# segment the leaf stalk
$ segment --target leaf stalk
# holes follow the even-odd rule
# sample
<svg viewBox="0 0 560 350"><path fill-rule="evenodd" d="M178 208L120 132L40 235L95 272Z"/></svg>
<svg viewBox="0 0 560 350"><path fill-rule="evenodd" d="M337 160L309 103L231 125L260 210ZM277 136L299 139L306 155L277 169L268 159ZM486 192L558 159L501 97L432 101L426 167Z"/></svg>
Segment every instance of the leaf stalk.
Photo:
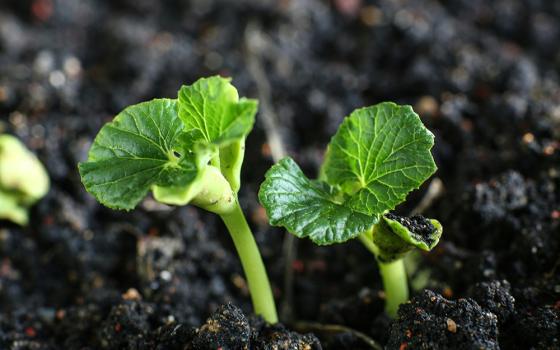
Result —
<svg viewBox="0 0 560 350"><path fill-rule="evenodd" d="M229 231L241 261L248 284L251 295L254 311L257 315L261 315L267 322L273 324L278 322L278 317L272 291L266 270L256 242L249 226L236 198L234 209L230 212L220 215L224 223Z"/></svg>
<svg viewBox="0 0 560 350"><path fill-rule="evenodd" d="M377 258L379 254L379 248L373 243L373 232L378 224L376 224L370 230L366 231L358 236L359 240L365 247L369 251L375 256L378 263L379 270L382 280L386 298L385 309L388 315L392 318L396 318L399 305L405 302L409 299L409 291L408 287L406 269L402 258L388 263L382 262Z"/></svg>

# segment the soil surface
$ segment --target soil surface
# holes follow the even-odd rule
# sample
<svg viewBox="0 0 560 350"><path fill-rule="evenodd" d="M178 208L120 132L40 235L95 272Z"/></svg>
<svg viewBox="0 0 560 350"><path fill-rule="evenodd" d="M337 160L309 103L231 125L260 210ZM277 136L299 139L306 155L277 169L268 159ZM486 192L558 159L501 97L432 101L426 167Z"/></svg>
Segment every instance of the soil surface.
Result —
<svg viewBox="0 0 560 350"><path fill-rule="evenodd" d="M0 349L370 349L380 345L392 349L560 349L560 2L540 0L465 1L405 0L158 1L144 0L5 0L0 3L0 130L19 136L45 163L53 184L48 196L33 208L29 227L21 228L4 221L0 223ZM255 193L272 161L261 116L249 137L240 199L260 246L285 323L270 327L250 314L250 300L242 269L224 225L216 217L192 207L169 208L148 198L133 212L115 212L101 206L82 189L76 164L85 159L92 140L101 126L127 105L156 97L174 97L180 85L213 74L231 75L242 96L266 96L278 119L279 130L288 150L308 175L315 176L326 145L344 116L355 108L388 100L412 105L436 137L434 152L443 191L421 214L441 221L444 230L439 244L433 252L412 254L407 260L413 297L392 321L383 312L383 294L374 258L357 242L321 248L304 239L297 242L297 259L290 263L295 280L291 289L284 282L283 230L269 227ZM397 209L396 215L409 215L430 188L430 181ZM256 64L266 76L255 75Z"/></svg>

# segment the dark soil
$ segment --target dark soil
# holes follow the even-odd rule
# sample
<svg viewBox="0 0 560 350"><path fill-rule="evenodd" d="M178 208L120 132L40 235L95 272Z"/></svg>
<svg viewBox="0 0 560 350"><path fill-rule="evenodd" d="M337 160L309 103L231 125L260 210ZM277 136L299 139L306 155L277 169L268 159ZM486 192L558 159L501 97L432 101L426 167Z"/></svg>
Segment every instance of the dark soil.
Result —
<svg viewBox="0 0 560 350"><path fill-rule="evenodd" d="M472 299L459 299L455 301L450 301L431 291L427 290L414 298L408 303L399 308L399 322L393 323L391 327L388 348L437 349L445 348L462 349L499 349L498 338L498 323L496 315L483 309Z"/></svg>
<svg viewBox="0 0 560 350"><path fill-rule="evenodd" d="M196 330L193 334L192 340L184 342L182 348L191 349L247 349L251 348L260 349L322 349L319 340L314 336L310 334L302 335L287 330L280 324L271 326L266 324L261 318L252 317L249 321L244 315L241 310L230 304L221 307L208 318L203 326Z"/></svg>
<svg viewBox="0 0 560 350"><path fill-rule="evenodd" d="M560 2L539 0L462 1L410 0L206 1L94 0L5 0L0 3L0 129L19 136L44 161L52 180L51 192L32 211L30 227L21 228L6 222L0 223L0 349L90 349L287 348L369 349L360 333L391 349L521 349L560 349L560 17ZM445 229L439 244L432 253L412 255L408 262L414 299L400 308L398 320L390 321L383 313L383 295L374 259L358 242L319 248L306 240L298 241L298 258L291 264L294 274L293 299L284 325L268 326L252 316L247 287L233 246L221 221L197 208L168 208L148 199L132 212L114 212L99 205L83 190L75 164L83 160L98 129L127 105L156 97L174 97L180 85L211 74L231 75L242 96L256 97L260 90L248 67L252 58L262 64L271 87L270 102L277 114L287 149L309 175L316 175L326 144L342 119L355 108L386 100L412 104L436 138L434 153L445 191L422 215L438 219ZM256 200L257 189L272 162L260 117L248 141L241 201L253 227L281 307L289 294L284 283L283 230L269 227ZM247 49L246 30L260 31L264 39L260 54ZM428 183L397 209L397 215L406 215L420 202ZM359 331L328 331L302 326L302 321L339 325Z"/></svg>

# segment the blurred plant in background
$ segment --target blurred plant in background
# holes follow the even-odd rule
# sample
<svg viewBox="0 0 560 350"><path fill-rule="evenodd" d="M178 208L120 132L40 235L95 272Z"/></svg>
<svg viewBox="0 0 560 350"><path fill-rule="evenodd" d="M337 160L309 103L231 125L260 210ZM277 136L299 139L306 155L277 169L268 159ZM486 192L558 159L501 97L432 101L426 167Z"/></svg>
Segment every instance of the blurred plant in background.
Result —
<svg viewBox="0 0 560 350"><path fill-rule="evenodd" d="M50 183L48 175L44 167L34 154L27 149L15 136L6 135L0 135L0 219L6 219L23 226L27 224L29 220L28 210L32 205L45 196L49 189Z"/></svg>

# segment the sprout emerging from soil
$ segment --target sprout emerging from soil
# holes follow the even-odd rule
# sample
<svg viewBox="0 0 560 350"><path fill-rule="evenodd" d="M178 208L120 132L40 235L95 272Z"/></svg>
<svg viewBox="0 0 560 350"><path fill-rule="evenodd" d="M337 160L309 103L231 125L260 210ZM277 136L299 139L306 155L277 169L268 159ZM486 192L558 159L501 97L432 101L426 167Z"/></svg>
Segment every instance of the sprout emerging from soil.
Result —
<svg viewBox="0 0 560 350"><path fill-rule="evenodd" d="M51 182L44 167L34 154L29 151L16 137L9 135L0 135L0 219L6 219L23 226L27 224L29 219L28 208L47 194Z"/></svg>
<svg viewBox="0 0 560 350"><path fill-rule="evenodd" d="M266 210L271 224L284 227L298 237L308 237L317 244L324 245L343 242L357 237L377 257L386 295L386 312L394 317L400 304L408 300L408 288L402 256L415 247L428 251L437 244L443 230L438 221L417 216L409 218L397 216L388 212L404 201L409 192L417 188L437 170L430 151L434 143L434 135L425 128L420 119L410 106L399 106L390 101L369 107L358 109L345 119L329 144L318 180L309 180L291 158L285 158L269 170L259 192L259 199Z"/></svg>
<svg viewBox="0 0 560 350"><path fill-rule="evenodd" d="M258 103L254 99L239 98L237 91L228 79L215 76L198 80L193 85L180 87L177 99L156 99L127 107L100 130L89 152L88 161L78 164L84 187L101 203L113 209L132 210L151 190L155 199L163 204L184 205L191 204L219 215L228 229L238 252L247 278L255 312L271 323L277 323L277 315L274 301L266 271L256 243L238 201L237 194L240 187L240 172L244 156L245 140L253 126Z"/></svg>

